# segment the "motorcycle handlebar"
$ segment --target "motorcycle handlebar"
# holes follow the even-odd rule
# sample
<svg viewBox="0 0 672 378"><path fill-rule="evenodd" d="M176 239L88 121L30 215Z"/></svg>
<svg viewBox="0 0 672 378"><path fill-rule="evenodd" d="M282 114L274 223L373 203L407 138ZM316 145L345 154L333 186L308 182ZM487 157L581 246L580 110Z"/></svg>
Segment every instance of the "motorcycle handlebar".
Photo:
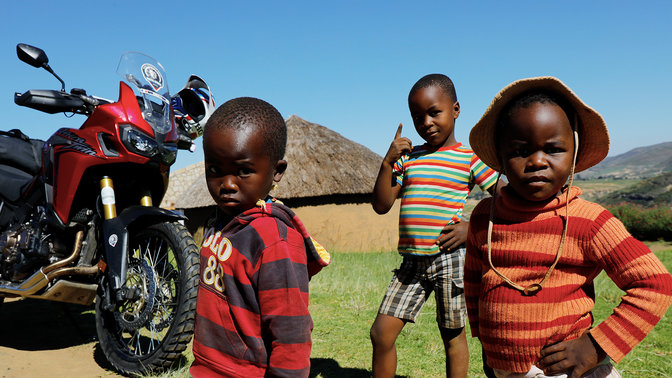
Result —
<svg viewBox="0 0 672 378"><path fill-rule="evenodd" d="M178 127L178 133L177 148L180 149L184 150L188 150L192 153L195 149L195 145L192 139L186 134Z"/></svg>
<svg viewBox="0 0 672 378"><path fill-rule="evenodd" d="M15 103L20 106L24 106L51 114L65 112L69 112L81 114L90 114L92 110L92 106L78 95L73 95L65 92L54 90L29 90L22 94L17 92L14 97Z"/></svg>

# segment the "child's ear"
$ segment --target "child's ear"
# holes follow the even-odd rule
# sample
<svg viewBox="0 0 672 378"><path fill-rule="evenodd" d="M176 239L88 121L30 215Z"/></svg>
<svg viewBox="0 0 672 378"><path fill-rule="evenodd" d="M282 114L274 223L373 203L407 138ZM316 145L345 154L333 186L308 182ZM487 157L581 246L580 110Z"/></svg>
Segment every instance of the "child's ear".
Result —
<svg viewBox="0 0 672 378"><path fill-rule="evenodd" d="M460 105L458 101L456 101L453 106L454 118L455 119L457 119L459 117L460 111Z"/></svg>
<svg viewBox="0 0 672 378"><path fill-rule="evenodd" d="M287 166L287 162L284 160L280 160L276 162L274 169L274 174L273 181L277 183L278 181L279 183L286 170Z"/></svg>

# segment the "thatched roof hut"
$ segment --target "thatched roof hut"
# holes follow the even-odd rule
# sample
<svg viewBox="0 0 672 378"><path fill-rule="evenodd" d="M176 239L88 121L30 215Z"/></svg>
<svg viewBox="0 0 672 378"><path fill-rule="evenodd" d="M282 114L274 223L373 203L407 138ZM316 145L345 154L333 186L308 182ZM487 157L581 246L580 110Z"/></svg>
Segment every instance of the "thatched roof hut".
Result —
<svg viewBox="0 0 672 378"><path fill-rule="evenodd" d="M325 196L353 195L371 195L382 157L365 147L347 139L341 135L323 126L309 122L293 114L286 121L288 132L288 140L285 158L288 163L288 168L273 195L282 200L307 198ZM204 167L203 161L176 171L171 174L168 190L161 205L168 208L188 209L211 206L215 204L208 192L205 182Z"/></svg>
<svg viewBox="0 0 672 378"><path fill-rule="evenodd" d="M371 195L382 157L365 147L323 126L302 119L295 114L286 120L288 132L288 140L285 159L288 163L288 168L277 188L271 194L294 209L314 236L328 248L343 250L388 250L396 246L396 225L398 212L392 211L385 217L376 216L370 205ZM203 161L171 173L168 190L161 204L162 207L181 209L190 217L200 221L201 215L195 215L198 208L204 212L215 205L207 189ZM372 224L384 228L384 231L367 229ZM378 238L371 246L368 233Z"/></svg>

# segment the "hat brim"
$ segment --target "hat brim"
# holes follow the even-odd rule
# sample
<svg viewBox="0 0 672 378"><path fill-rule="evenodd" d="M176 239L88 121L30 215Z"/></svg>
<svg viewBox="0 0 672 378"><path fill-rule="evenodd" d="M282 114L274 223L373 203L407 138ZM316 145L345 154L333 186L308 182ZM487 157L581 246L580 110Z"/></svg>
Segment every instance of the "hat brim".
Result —
<svg viewBox="0 0 672 378"><path fill-rule="evenodd" d="M514 82L502 89L495 97L479 121L471 130L469 139L471 147L479 158L487 165L498 172L502 172L502 167L497 153L495 135L498 120L501 110L511 101L520 95L532 89L536 90L543 89L549 90L566 99L575 110L578 121L577 130L579 138L579 148L576 161L575 172L583 171L597 164L607 156L609 149L609 136L605 121L599 113L587 105L568 87L556 77L546 76L522 79Z"/></svg>

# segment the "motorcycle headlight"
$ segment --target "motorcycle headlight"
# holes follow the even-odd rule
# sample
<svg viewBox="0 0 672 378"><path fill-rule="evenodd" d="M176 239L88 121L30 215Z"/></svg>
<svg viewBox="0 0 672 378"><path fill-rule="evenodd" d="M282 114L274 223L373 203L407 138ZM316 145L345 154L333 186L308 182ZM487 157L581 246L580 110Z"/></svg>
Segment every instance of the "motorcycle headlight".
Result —
<svg viewBox="0 0 672 378"><path fill-rule="evenodd" d="M159 153L159 147L157 142L151 137L141 132L130 127L125 127L122 132L122 140L125 146L131 151L140 155L148 157L153 157Z"/></svg>
<svg viewBox="0 0 672 378"><path fill-rule="evenodd" d="M162 150L162 152L161 157L163 162L168 165L172 165L175 162L177 154L177 146L173 144L164 144Z"/></svg>

